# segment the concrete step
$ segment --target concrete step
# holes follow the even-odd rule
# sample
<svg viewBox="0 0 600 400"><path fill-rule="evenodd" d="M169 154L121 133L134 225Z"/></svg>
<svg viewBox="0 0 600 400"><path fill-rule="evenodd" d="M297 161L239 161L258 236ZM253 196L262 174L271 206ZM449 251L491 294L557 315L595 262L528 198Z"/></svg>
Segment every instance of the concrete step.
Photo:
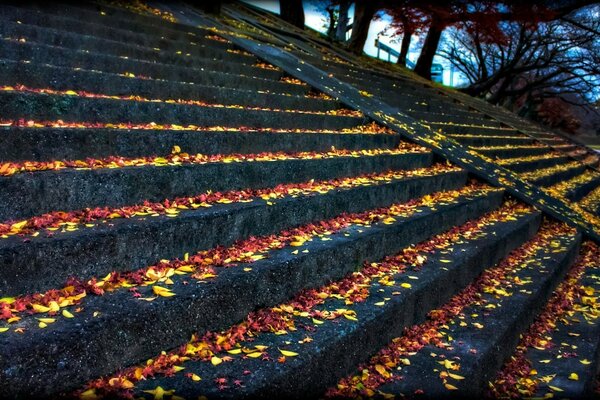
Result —
<svg viewBox="0 0 600 400"><path fill-rule="evenodd" d="M131 44L118 40L111 40L93 36L93 32L76 33L59 28L49 28L41 26L14 22L3 18L0 27L0 36L4 38L23 39L45 44L66 47L79 50L84 50L109 54L121 57L128 57L152 61L191 65L201 63L203 59L221 60L225 62L244 63L252 64L256 61L255 57L246 53L223 48L203 46L196 46L188 51L177 50L173 49L168 50L157 47L145 47Z"/></svg>
<svg viewBox="0 0 600 400"><path fill-rule="evenodd" d="M504 134L513 135L518 132L512 129L502 128L491 126L485 126L466 124L462 124L458 122L456 124L448 123L425 123L428 125L435 131L440 130L445 134L452 135L470 135L477 136L475 135L486 136L503 136Z"/></svg>
<svg viewBox="0 0 600 400"><path fill-rule="evenodd" d="M430 316L429 324L437 335L432 342L419 347L415 354L404 354L410 365L399 364L400 371L395 370L395 364L384 368L394 376L376 388L379 393L399 396L420 393L429 398L442 398L450 396L458 396L462 398L482 398L496 372L509 357L519 341L519 336L529 325L576 258L581 237L563 229L557 234L542 226L540 233L530 241L519 248L500 264L486 272L448 304ZM399 354L393 342L387 354ZM457 300L462 296L466 299L462 304ZM376 357L379 365L383 359Z"/></svg>
<svg viewBox="0 0 600 400"><path fill-rule="evenodd" d="M38 216L42 220L56 221L45 225L35 225L36 218L28 220L28 226L34 227L20 235L6 235L0 242L0 259L5 272L0 280L0 294L5 295L40 291L63 284L70 275L86 280L95 275L105 275L114 270L122 271L144 267L165 258L181 257L185 253L206 249L219 245L231 245L234 241L254 235L267 235L295 225L331 218L344 212L358 212L365 209L388 206L395 201L404 201L438 191L458 189L467 181L465 171L421 170L418 175L396 171L371 177L363 175L337 181L304 182L266 189L261 191L224 192L222 198L231 199L228 204L213 200L209 193L200 193L193 197L194 201L186 210L171 205L190 203L181 198L171 198L165 201L115 209L106 208L85 210L73 214L57 213Z"/></svg>
<svg viewBox="0 0 600 400"><path fill-rule="evenodd" d="M523 336L516 351L493 381L491 396L495 397L516 396L543 398L555 397L580 399L597 397L598 357L600 350L600 326L598 318L598 305L596 301L600 288L600 252L597 245L591 242L584 242L577 261L564 280L554 292L550 300Z"/></svg>
<svg viewBox="0 0 600 400"><path fill-rule="evenodd" d="M64 47L46 45L30 41L26 42L1 39L0 44L0 49L3 59L16 61L20 61L91 70L120 74L133 74L134 76L185 82L215 86L225 86L230 85L267 91L284 92L287 88L291 94L304 94L307 89L299 85L283 84L277 81L283 76L282 72L256 67L250 64L224 63L212 60L204 60L200 65L180 65L169 63L161 63L121 57L94 52L77 51Z"/></svg>
<svg viewBox="0 0 600 400"><path fill-rule="evenodd" d="M579 175L583 174L586 170L586 166L577 162L565 164L537 170L521 174L522 178L540 186L551 186L563 181L572 179Z"/></svg>
<svg viewBox="0 0 600 400"><path fill-rule="evenodd" d="M593 214L600 217L600 188L596 188L578 202L584 209Z"/></svg>
<svg viewBox="0 0 600 400"><path fill-rule="evenodd" d="M173 347L186 342L192 333L223 329L259 307L275 306L303 288L317 287L331 280L340 279L367 260L373 261L400 250L414 241L419 241L492 209L500 204L502 193L497 192L484 194L474 192L472 197L458 197L454 201L440 202L423 200L431 205L414 208L414 212L401 213L391 222L373 224L368 228L359 223L352 223L340 230L329 228L334 233L323 237L329 241L319 240L318 236L299 247L287 245L264 254L268 258L251 263L251 271L240 267L215 267L213 277L198 285L186 275L172 275L170 289L175 296L158 298L150 302L137 300L126 288L106 293L102 296L88 296L83 300L85 305L74 319L60 318L45 329L36 329L38 320L26 318L16 324L28 327L25 336L12 332L1 339L6 345L0 347L5 354L1 357L2 391L14 397L37 395L48 395L75 388L88 380L111 372L125 365L140 362L157 353L166 346ZM57 385L41 385L51 372ZM79 337L86 338L86 346L72 346ZM7 372L10 366L28 365L26 369ZM138 287L144 298L148 290L153 291L150 287ZM43 351L35 348L45 342ZM58 368L64 362L69 368ZM39 355L32 359L27 353ZM120 336L117 343L114 339L115 335ZM21 359L30 361L22 364ZM513 234L515 241L519 234Z"/></svg>
<svg viewBox="0 0 600 400"><path fill-rule="evenodd" d="M21 118L26 120L49 121L61 120L67 122L111 123L125 121L135 124L147 123L207 126L222 126L226 124L230 127L300 129L312 130L319 129L339 130L356 126L366 123L366 118L360 117L308 112L274 111L267 109L246 109L233 106L228 107L179 103L174 99L124 99L102 98L97 94L75 95L63 94L57 95L14 90L16 91L0 91L0 104L3 111L3 118L16 120Z"/></svg>
<svg viewBox="0 0 600 400"><path fill-rule="evenodd" d="M320 180L399 169L413 169L429 165L433 159L431 153L402 153L365 155L325 155L316 157L310 154L297 156L293 153L285 157L262 160L256 156L247 161L243 159L208 161L201 157L199 163L192 159L187 163L157 161L138 166L122 166L85 169L72 168L18 174L0 177L0 220L19 219L57 210L68 211L82 209L87 207L118 206L181 196L189 196L209 190L216 191L265 188L284 183L302 182L312 179Z"/></svg>
<svg viewBox="0 0 600 400"><path fill-rule="evenodd" d="M425 123L446 123L465 124L481 126L502 127L502 123L472 115L471 113L460 110L450 109L443 113L437 112L424 112L422 111L406 112L414 118L424 122Z"/></svg>
<svg viewBox="0 0 600 400"><path fill-rule="evenodd" d="M32 7L14 7L6 4L0 11L0 18L7 21L53 29L127 43L133 45L152 48L157 47L161 49L173 52L192 53L203 47L223 51L236 48L232 44L223 39L223 41L216 40L214 34L208 34L204 36L197 34L192 35L188 33L166 29L162 26L139 25L132 27L128 24L111 24L110 17L104 19L100 21L90 21L86 19L76 18L55 8L47 7L41 9Z"/></svg>
<svg viewBox="0 0 600 400"><path fill-rule="evenodd" d="M180 24L155 15L144 14L119 6L113 6L106 3L92 2L74 4L69 2L37 3L29 3L25 8L21 2L14 1L10 4L14 7L23 8L32 12L50 14L56 16L80 20L90 23L97 24L142 34L163 37L172 40L198 39L213 34L212 30Z"/></svg>
<svg viewBox="0 0 600 400"><path fill-rule="evenodd" d="M446 135L466 146L495 146L510 145L521 146L531 144L535 142L535 140L524 136L504 136L502 130L496 135L485 135L469 134L465 135L459 134L454 134Z"/></svg>
<svg viewBox="0 0 600 400"><path fill-rule="evenodd" d="M578 202L586 196L592 192L600 187L600 174L596 173L582 181L578 182L574 182L569 189L565 192L565 197L574 202Z"/></svg>
<svg viewBox="0 0 600 400"><path fill-rule="evenodd" d="M500 164L507 168L520 173L557 166L571 161L568 157L560 156L560 154L556 155L548 154L548 155L539 156L544 158L534 157L536 158L522 159L509 159L501 161ZM510 161L510 163L506 162L503 161Z"/></svg>
<svg viewBox="0 0 600 400"><path fill-rule="evenodd" d="M545 146L501 146L487 147L471 146L471 149L488 157L505 159L541 155L552 152L552 148Z"/></svg>
<svg viewBox="0 0 600 400"><path fill-rule="evenodd" d="M266 347L261 358L248 357L243 354L232 356L232 360L215 367L196 356L180 365L203 379L196 383L182 373L168 377L161 374L138 383L133 392L134 396L144 396L143 391L158 386L171 388L180 396L191 398L201 395L218 398L232 397L243 398L272 398L277 395L287 398L317 398L332 383L358 363L364 361L373 350L414 322L423 318L430 309L467 283L483 269L491 265L535 231L540 216L530 215L514 217L516 221L498 224L496 238L487 229L478 237L467 241L475 245L458 254L444 255L439 253L427 254L427 264L421 269L407 268L406 275L391 256L374 265L367 264L360 273L372 276L372 280L359 280L362 290L354 296L346 291L354 289L352 278L361 278L355 274L311 292L302 292L288 304L299 311L284 314L297 330L287 329L281 335L258 329L253 342L241 340L235 345L242 349L262 345ZM313 304L311 297L331 291L333 294ZM227 385L214 384L217 376L227 376ZM294 352L282 360L280 350ZM242 388L232 383L234 379L243 382ZM304 308L301 304L308 304L304 316L300 312ZM372 275L378 268L382 268L379 275ZM476 218L480 215L470 214L467 219ZM448 265L439 259L452 261ZM322 322L313 322L311 317ZM219 357L229 354L224 351ZM252 372L244 375L245 370Z"/></svg>
<svg viewBox="0 0 600 400"><path fill-rule="evenodd" d="M123 3L123 6L111 5L106 3L92 2L84 2L75 4L71 2L64 2L60 3L46 3L36 5L42 12L68 15L73 18L134 31L147 34L172 35L185 35L191 37L210 35L214 33L210 28L196 27L172 21L168 19L146 13L140 13L139 7L135 12L127 7L127 3Z"/></svg>
<svg viewBox="0 0 600 400"><path fill-rule="evenodd" d="M139 96L153 99L160 98L194 100L227 105L243 105L249 107L275 107L283 110L287 109L307 111L330 111L341 107L338 103L334 101L287 94L276 94L253 90L245 90L243 86L238 88L200 85L176 81L151 79L126 76L119 74L33 63L26 63L7 60L0 60L0 86L8 86L23 85L34 88L44 88L62 91L70 90L121 96ZM255 82L253 86L259 83Z"/></svg>
<svg viewBox="0 0 600 400"><path fill-rule="evenodd" d="M0 128L0 162L13 161L32 161L75 160L88 158L103 158L111 156L129 157L130 158L169 154L174 146L178 146L187 153L194 154L200 153L210 155L235 153L242 154L269 152L327 152L332 148L349 150L374 149L395 149L400 143L400 136L387 134L361 134L359 130L355 133L307 131L295 132L227 130L217 131L207 131L200 128L153 129L149 126L144 129L132 127L128 129L93 128L32 128L10 127Z"/></svg>

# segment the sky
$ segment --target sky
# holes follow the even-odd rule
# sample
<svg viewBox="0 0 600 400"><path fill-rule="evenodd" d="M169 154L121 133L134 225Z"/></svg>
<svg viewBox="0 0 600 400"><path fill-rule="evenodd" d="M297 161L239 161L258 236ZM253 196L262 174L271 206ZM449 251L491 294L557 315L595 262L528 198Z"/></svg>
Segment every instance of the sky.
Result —
<svg viewBox="0 0 600 400"><path fill-rule="evenodd" d="M365 53L373 57L377 57L377 49L374 44L376 37L391 23L391 16L384 14L380 18L372 21L370 26L368 35L364 49ZM326 19L324 14L318 11L314 3L310 2L304 1L305 15L305 24L309 27L324 33L327 28L325 25ZM444 69L444 84L453 86L463 83L461 76L457 73L451 78L450 65L444 60L437 57L434 61L443 65ZM268 10L279 14L279 0L244 0L245 2ZM389 34L385 34L380 37L381 42L399 51L400 47L400 41L396 42ZM411 48L408 57L411 61L415 62L419 55L417 43L418 43L418 37L413 37ZM381 52L379 57L387 61L388 57L387 53ZM352 23L353 5L349 11L350 19ZM396 58L392 56L391 61L396 63Z"/></svg>

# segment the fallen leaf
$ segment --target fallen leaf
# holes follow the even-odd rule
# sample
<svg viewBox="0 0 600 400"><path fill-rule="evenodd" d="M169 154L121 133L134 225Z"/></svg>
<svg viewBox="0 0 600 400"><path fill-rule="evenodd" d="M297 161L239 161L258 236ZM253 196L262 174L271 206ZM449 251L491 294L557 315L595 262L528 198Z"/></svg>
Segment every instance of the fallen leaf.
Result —
<svg viewBox="0 0 600 400"><path fill-rule="evenodd" d="M289 357L293 357L298 356L298 353L292 352L293 351L283 350L279 349L279 350L284 356Z"/></svg>

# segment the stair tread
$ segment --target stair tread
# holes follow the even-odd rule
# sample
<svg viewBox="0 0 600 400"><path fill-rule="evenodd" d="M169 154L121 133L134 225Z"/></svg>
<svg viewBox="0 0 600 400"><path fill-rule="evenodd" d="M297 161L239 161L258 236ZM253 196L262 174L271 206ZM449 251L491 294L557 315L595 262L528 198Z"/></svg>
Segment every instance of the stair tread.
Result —
<svg viewBox="0 0 600 400"><path fill-rule="evenodd" d="M48 337L48 340L67 340L90 329L95 332L99 329L120 329L122 336L129 332L129 339L123 338L124 349L107 350L99 335L83 349L72 348L69 358L78 358L81 368L71 369L63 373L77 376L77 380L61 380L67 385L73 385L78 380L91 378L99 372L99 365L105 374L124 363L137 362L160 350L167 340L176 346L178 341L186 341L193 329L219 329L234 322L255 308L256 304L276 304L304 287L324 284L327 278L339 279L354 268L354 262L362 262L366 253L357 250L376 242L380 245L377 251L369 251L368 258L379 258L392 249L399 249L410 243L413 237L426 238L429 234L423 227L431 227L431 232L449 228L453 223L442 216L453 210L453 215L472 215L494 207L500 202L501 192L474 191L463 196L459 190L445 199L431 202L428 198L390 212L380 211L385 223L374 224L369 228L351 224L348 228L325 237L329 241L317 240L304 242L299 246L289 241L298 240L292 236L285 241L293 246L270 251L267 258L250 264L253 269L245 271L241 264L238 268L200 268L195 272L200 280L209 280L209 285L184 285L185 276L172 275L174 297L160 297L150 303L138 300L126 289L109 292L102 296L88 296L82 299L84 307L75 319L61 318L43 330L37 328L39 320L30 317L16 323L28 328L29 335L12 334L1 338L10 342L10 346L1 347L11 354L1 360L13 360L27 349L32 350L33 343L42 343L36 336ZM110 352L105 363L99 363L89 356L98 352L90 350L98 345ZM45 358L64 357L65 346L56 346L58 354L44 353ZM159 323L170 327L157 336L155 326ZM173 325L176 315L180 316L186 323ZM55 363L42 362L36 367L43 369ZM146 298L146 290L153 289L140 287L139 291ZM216 305L220 310L215 314L208 314ZM92 351L84 357L74 353ZM192 313L197 323L189 325ZM373 218L368 211L365 215L367 221ZM324 225L326 230L331 231L334 225ZM147 312L149 317L139 318L142 312ZM142 346L131 346L142 341L147 342ZM396 215L393 222L387 222L392 215ZM327 268L317 267L326 261ZM228 311L224 308L226 304L232 305ZM198 295L199 291L206 291L205 295ZM299 250L298 255L293 254L293 250ZM105 323L114 318L114 323ZM434 219L439 223L430 224ZM211 279L208 274L217 276ZM249 243L261 243L254 240ZM198 306L190 307L194 302ZM60 335L52 334L60 331Z"/></svg>

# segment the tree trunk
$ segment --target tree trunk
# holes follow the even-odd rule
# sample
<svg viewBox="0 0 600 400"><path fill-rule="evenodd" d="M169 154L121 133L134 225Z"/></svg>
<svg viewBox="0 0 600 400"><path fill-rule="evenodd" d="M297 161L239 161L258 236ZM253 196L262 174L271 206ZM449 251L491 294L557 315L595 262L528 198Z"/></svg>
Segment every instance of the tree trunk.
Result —
<svg viewBox="0 0 600 400"><path fill-rule="evenodd" d="M301 29L304 29L305 19L304 11L303 7L302 0L280 0L280 15L282 19L291 24Z"/></svg>
<svg viewBox="0 0 600 400"><path fill-rule="evenodd" d="M437 51L441 36L442 33L445 27L440 21L433 18L423 46L415 67L414 72L427 79L431 79L431 69L434 57Z"/></svg>
<svg viewBox="0 0 600 400"><path fill-rule="evenodd" d="M412 37L412 33L411 31L407 31L405 27L405 29L401 44L401 49L400 54L397 61L397 64L404 66L406 66L406 62L408 53L409 50Z"/></svg>
<svg viewBox="0 0 600 400"><path fill-rule="evenodd" d="M350 0L341 0L339 4L339 12L337 25L335 35L335 39L341 42L346 42L346 31L349 20L348 14L350 6Z"/></svg>
<svg viewBox="0 0 600 400"><path fill-rule="evenodd" d="M374 0L357 0L355 4L355 12L351 38L348 46L349 50L358 55L362 54L368 33L371 21L373 18L377 10Z"/></svg>
<svg viewBox="0 0 600 400"><path fill-rule="evenodd" d="M328 39L333 40L335 37L336 27L336 23L335 10L330 6L326 8L327 14L328 12L329 22L327 31L326 35L327 34Z"/></svg>

